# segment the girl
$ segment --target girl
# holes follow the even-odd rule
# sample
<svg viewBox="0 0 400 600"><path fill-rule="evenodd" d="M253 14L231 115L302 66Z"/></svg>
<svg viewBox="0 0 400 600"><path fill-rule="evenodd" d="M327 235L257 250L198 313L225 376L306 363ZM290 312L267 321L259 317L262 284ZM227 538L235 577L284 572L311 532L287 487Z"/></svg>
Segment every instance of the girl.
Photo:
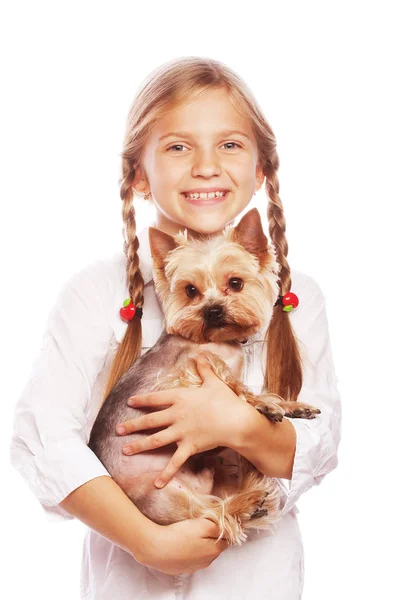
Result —
<svg viewBox="0 0 400 600"><path fill-rule="evenodd" d="M301 494L318 483L337 465L341 413L330 344L324 296L314 279L297 271L291 272L287 259L288 248L277 174L279 164L274 136L250 90L238 76L218 61L187 56L164 64L148 77L134 100L127 122L122 159L121 195L125 228L124 254L93 263L74 275L65 285L50 316L33 375L17 404L11 459L41 503L48 516L60 519L78 518L89 527L85 537L80 595L87 600L128 600L132 598L241 599L265 598L291 600L300 598L303 586L303 549L296 516L296 503ZM302 401L322 409L316 420L287 419L273 425L250 406L239 435L232 436L232 446L264 473L277 478L283 491L282 518L272 532L253 531L242 546L228 547L224 539L217 541L217 528L207 519L187 520L167 526L156 525L139 512L87 446L91 428L104 398L133 361L156 342L163 329L163 317L154 291L147 228L136 236L135 211L132 202L134 191L155 204L156 227L172 235L185 227L193 234L217 234L234 221L265 182L268 201L269 234L280 264L280 296L292 291L298 296L299 306L288 313L277 303L269 327L247 345L246 384L258 394L264 387L286 399ZM235 411L237 396L206 367L199 364L203 387L160 392L136 398L137 405L169 405L163 412L163 444L177 442L177 453L158 478L164 485L178 469L186 456L219 445L219 403ZM119 310L124 300L130 297L138 310L132 321L122 321ZM154 447L152 434L127 448L127 455ZM126 433L134 430L135 421L122 422Z"/></svg>

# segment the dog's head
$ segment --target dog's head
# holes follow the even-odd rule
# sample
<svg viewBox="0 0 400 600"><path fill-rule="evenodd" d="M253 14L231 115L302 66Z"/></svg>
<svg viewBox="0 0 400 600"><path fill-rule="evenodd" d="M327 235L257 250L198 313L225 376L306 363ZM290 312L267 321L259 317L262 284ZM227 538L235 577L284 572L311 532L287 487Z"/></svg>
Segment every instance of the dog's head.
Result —
<svg viewBox="0 0 400 600"><path fill-rule="evenodd" d="M256 209L252 209L244 216L236 227L227 227L220 236L213 237L203 236L199 239L190 239L183 233L171 236L155 228L149 227L149 237L152 256L155 287L165 315L167 333L179 335L198 343L243 340L257 332L269 323L278 293L279 268L273 247L269 246L263 231L260 216Z"/></svg>

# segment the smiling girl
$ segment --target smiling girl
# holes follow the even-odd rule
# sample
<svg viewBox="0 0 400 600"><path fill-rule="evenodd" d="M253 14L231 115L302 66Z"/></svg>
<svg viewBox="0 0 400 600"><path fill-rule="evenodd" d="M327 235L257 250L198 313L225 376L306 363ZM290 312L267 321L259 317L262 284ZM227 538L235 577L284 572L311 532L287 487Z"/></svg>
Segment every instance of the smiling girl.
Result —
<svg viewBox="0 0 400 600"><path fill-rule="evenodd" d="M336 467L341 414L330 343L324 296L313 278L289 268L284 213L279 195L278 166L275 137L250 90L234 72L216 60L186 57L162 65L142 84L129 112L122 156L121 200L125 230L124 253L86 266L66 283L50 316L39 357L34 366L34 377L28 382L15 410L15 430L12 442L12 462L26 480L50 518L65 519L77 518L87 525L82 566L81 598L100 600L129 600L133 598L244 599L262 598L292 600L300 598L303 586L303 547L296 517L298 497ZM218 540L217 526L205 519L187 520L163 527L142 516L87 445L92 425L107 394L138 357L155 344L163 329L163 316L154 289L147 228L137 235L133 199L135 192L153 204L156 216L154 226L170 235L186 228L191 235L218 235L240 215L263 184L267 192L269 233L280 267L280 297L292 291L299 297L299 306L291 312L283 311L281 302L276 304L269 326L246 349L248 364L245 383L257 394L265 388L287 399L303 401L322 410L315 420L286 420L272 424L249 405L241 415L240 427L232 427L230 447L246 457L264 474L278 479L282 489L282 518L272 532L252 532L242 546L228 547L225 540ZM135 397L135 406L169 405L164 421L163 444L176 442L178 451L158 478L165 486L184 461L182 447L188 455L220 445L221 426L220 405L233 415L239 398L205 365L198 366L204 384L199 388L171 390ZM129 297L137 308L134 318L127 322L120 317L120 306ZM127 455L154 447L152 434L126 448ZM146 421L121 423L125 433L149 427Z"/></svg>

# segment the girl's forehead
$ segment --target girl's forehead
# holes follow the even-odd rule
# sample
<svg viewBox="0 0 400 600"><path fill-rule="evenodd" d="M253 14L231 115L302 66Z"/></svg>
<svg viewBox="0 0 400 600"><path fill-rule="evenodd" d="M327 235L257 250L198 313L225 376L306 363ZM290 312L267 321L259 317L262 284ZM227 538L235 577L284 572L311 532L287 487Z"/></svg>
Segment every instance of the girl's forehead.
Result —
<svg viewBox="0 0 400 600"><path fill-rule="evenodd" d="M224 131L239 131L252 138L252 124L250 118L244 114L244 110L239 113L226 89L214 89L206 90L199 94L194 94L187 100L169 110L155 121L152 128L152 133L157 142L169 134L188 134L195 135L209 130L216 133Z"/></svg>

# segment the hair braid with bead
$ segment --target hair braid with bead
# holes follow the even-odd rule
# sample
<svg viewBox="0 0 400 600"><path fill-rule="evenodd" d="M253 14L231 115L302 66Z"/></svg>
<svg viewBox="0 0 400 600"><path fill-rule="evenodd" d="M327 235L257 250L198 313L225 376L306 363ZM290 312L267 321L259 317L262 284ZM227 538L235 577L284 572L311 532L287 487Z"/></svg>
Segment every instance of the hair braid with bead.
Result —
<svg viewBox="0 0 400 600"><path fill-rule="evenodd" d="M302 370L300 353L289 318L289 314L282 310L282 305L277 304L274 308L272 317L264 340L267 346L267 362L264 381L264 389L276 393L286 400L297 400L302 386ZM280 265L280 277L279 281L280 295L283 296L291 290L291 278L289 264L287 260L288 250L288 245L285 233L286 229L286 221L284 216L282 203L279 194L279 181L277 175L279 164L278 155L274 152L264 168L264 173L266 177L266 188L269 200L267 211L270 238L275 248L277 261Z"/></svg>
<svg viewBox="0 0 400 600"><path fill-rule="evenodd" d="M122 210L122 216L124 224L123 233L125 238L124 245L124 252L126 259L126 277L128 284L129 296L137 308L142 308L144 301L143 295L144 281L140 270L138 253L139 243L136 232L135 210L133 204L133 193L132 186L135 174L135 170L129 166L129 160L123 159L122 170L123 177L120 183L120 196L123 203ZM142 342L142 327L140 318L136 315L128 324L126 332L114 358L106 388L104 400L115 384L140 355Z"/></svg>

